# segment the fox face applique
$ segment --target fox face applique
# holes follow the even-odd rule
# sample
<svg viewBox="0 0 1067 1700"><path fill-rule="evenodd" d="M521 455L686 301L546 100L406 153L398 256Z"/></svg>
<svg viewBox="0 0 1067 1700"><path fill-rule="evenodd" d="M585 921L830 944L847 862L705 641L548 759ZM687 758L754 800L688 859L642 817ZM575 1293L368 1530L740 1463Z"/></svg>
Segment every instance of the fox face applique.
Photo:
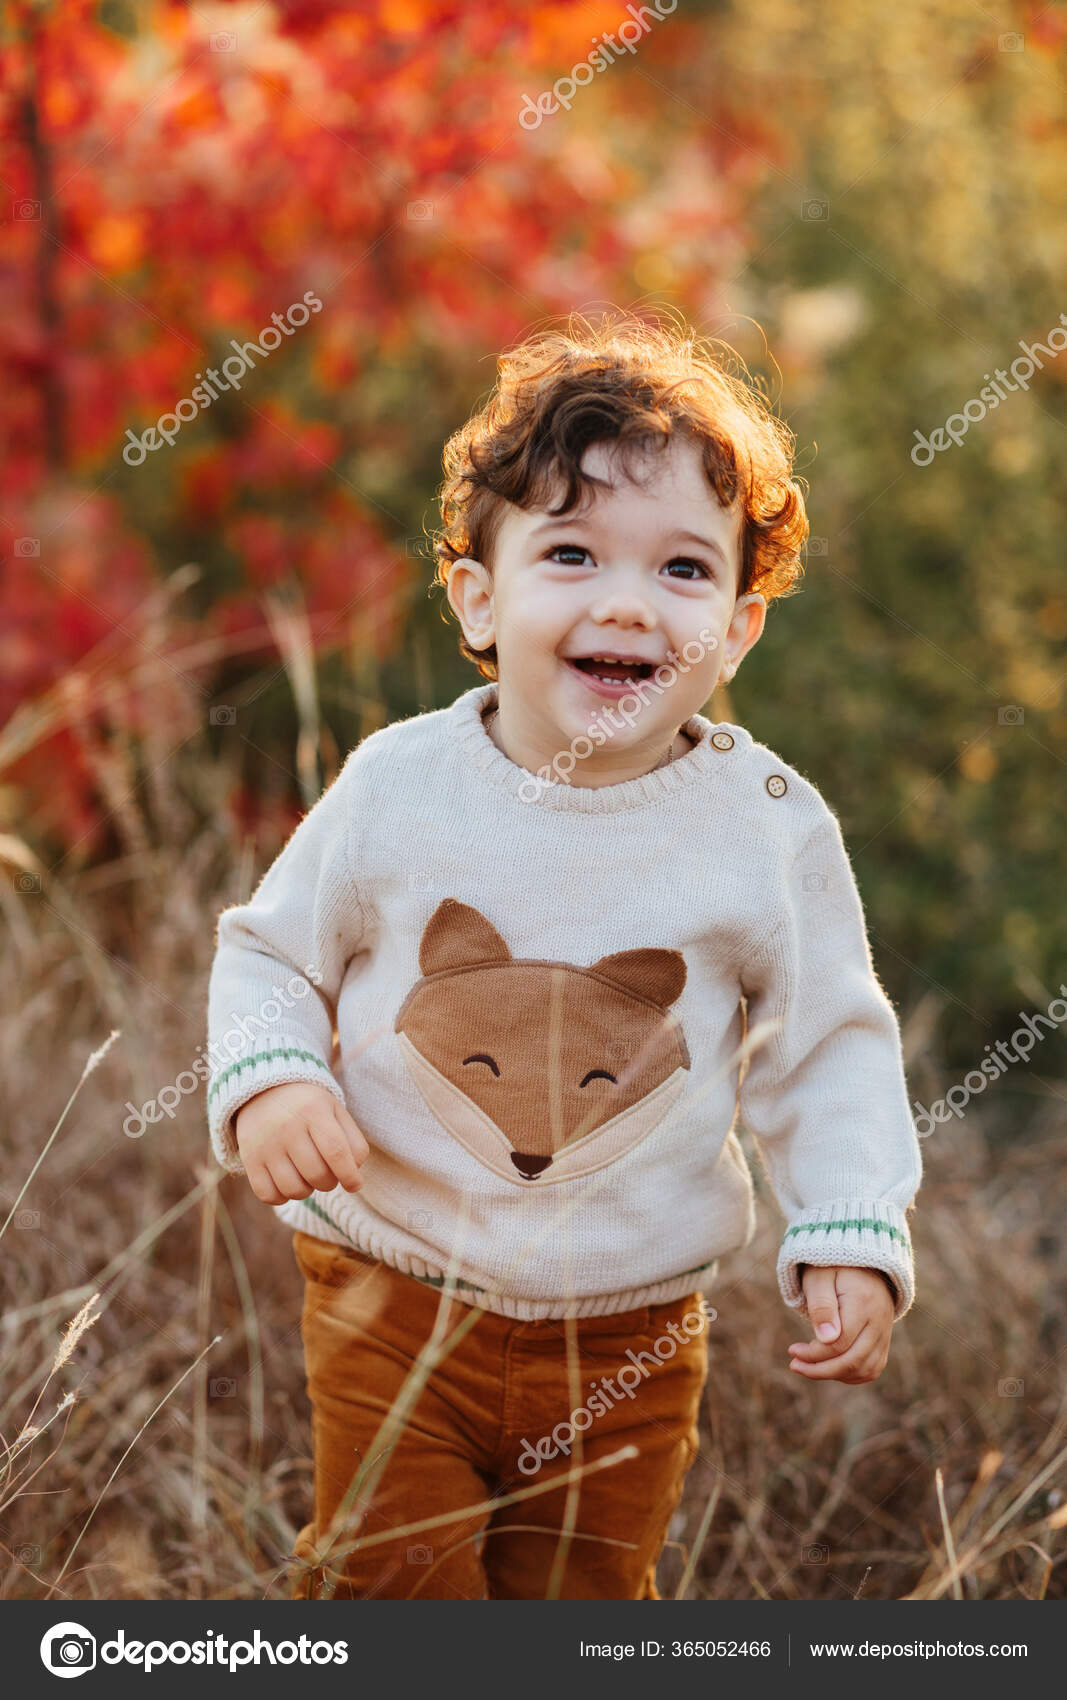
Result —
<svg viewBox="0 0 1067 1700"><path fill-rule="evenodd" d="M514 958L501 934L477 908L449 897L438 905L424 929L418 957L422 974L403 1001L394 1023L406 1066L434 1117L468 1152L499 1177L523 1187L542 1186L586 1175L617 1160L649 1135L683 1091L691 1062L681 1026L669 1007L684 989L687 966L679 950L642 947L610 954L585 967L551 960Z"/></svg>

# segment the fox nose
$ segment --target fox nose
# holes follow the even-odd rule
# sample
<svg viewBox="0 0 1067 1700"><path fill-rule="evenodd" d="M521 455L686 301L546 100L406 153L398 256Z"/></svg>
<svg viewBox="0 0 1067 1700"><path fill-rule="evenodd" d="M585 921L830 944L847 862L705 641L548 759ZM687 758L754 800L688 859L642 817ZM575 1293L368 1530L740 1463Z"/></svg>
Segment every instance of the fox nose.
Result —
<svg viewBox="0 0 1067 1700"><path fill-rule="evenodd" d="M542 1156L513 1151L510 1154L512 1162L525 1178L533 1178L549 1166L552 1160L551 1156Z"/></svg>

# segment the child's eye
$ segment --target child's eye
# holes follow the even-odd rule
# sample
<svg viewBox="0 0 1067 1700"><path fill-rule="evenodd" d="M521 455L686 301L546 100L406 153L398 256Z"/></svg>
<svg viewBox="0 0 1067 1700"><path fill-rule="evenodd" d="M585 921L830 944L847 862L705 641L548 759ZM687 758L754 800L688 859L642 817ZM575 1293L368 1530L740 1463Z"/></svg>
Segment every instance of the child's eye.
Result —
<svg viewBox="0 0 1067 1700"><path fill-rule="evenodd" d="M692 558L676 557L666 564L671 576L680 576L691 579L699 575L706 578L712 576L708 568L701 562ZM545 558L556 559L562 556L587 557L589 552L580 545L556 545L548 550ZM678 575L671 570L678 566L691 569L689 572ZM564 561L560 564L581 564Z"/></svg>
<svg viewBox="0 0 1067 1700"><path fill-rule="evenodd" d="M706 577L711 576L708 569L702 562L689 558L674 558L668 565L668 569L678 565L694 568L699 573ZM689 577L694 576L690 574L683 575Z"/></svg>

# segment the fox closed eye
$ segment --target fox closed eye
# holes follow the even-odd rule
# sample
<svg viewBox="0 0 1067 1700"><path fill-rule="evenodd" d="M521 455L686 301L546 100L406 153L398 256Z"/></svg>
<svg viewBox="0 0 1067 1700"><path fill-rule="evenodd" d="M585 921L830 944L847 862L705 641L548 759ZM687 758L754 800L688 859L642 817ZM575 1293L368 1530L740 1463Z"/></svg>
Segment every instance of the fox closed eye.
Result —
<svg viewBox="0 0 1067 1700"><path fill-rule="evenodd" d="M463 1059L463 1065L474 1062L482 1062L487 1064L492 1070L495 1076L499 1077L500 1071L498 1066L492 1057L483 1053L477 1053Z"/></svg>
<svg viewBox="0 0 1067 1700"><path fill-rule="evenodd" d="M463 1066L476 1062L486 1063L491 1069L494 1075L499 1078L500 1070L494 1059L486 1053L475 1053L463 1059ZM594 1079L601 1078L609 1081L613 1084L617 1084L616 1077L602 1069L591 1069L580 1082L580 1088L585 1086Z"/></svg>

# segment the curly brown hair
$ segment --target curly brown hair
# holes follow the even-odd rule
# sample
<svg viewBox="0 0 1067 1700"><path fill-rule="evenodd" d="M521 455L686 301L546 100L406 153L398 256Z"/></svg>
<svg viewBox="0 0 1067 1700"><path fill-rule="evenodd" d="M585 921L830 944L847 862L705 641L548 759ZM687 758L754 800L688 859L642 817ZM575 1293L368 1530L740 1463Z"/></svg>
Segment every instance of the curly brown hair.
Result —
<svg viewBox="0 0 1067 1700"><path fill-rule="evenodd" d="M437 581L446 588L453 563L462 557L477 559L492 573L494 549L507 502L527 510L546 507L559 483L565 487L561 505L547 511L560 516L573 510L584 495L605 481L581 470L582 455L593 443L618 442L625 465L632 450L665 444L676 430L699 444L709 484L724 507L743 497L739 595L756 590L769 601L795 591L802 569L799 552L809 532L801 481L792 476L795 437L748 378L728 369L735 352L668 318L658 322L627 312L606 314L597 326L580 314L570 314L563 329L544 329L498 357L496 385L484 404L448 439L443 452L444 481L438 493L443 526L432 534ZM474 651L460 634L460 650L486 678L497 679L496 648Z"/></svg>

